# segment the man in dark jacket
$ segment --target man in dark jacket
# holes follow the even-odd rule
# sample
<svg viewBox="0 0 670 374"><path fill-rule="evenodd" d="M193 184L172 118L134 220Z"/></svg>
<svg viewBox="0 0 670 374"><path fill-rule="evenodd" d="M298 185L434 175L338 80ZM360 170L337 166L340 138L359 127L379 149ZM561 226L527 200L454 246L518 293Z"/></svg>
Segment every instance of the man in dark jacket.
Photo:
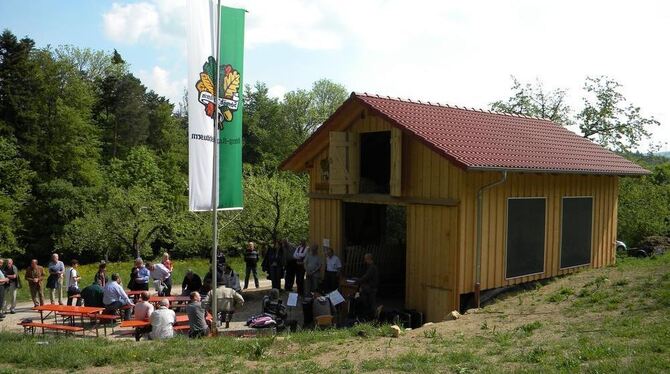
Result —
<svg viewBox="0 0 670 374"><path fill-rule="evenodd" d="M182 296L189 296L192 292L196 292L201 290L203 284L201 279L199 275L195 273L190 269L188 269L182 282Z"/></svg>
<svg viewBox="0 0 670 374"><path fill-rule="evenodd" d="M281 279L283 276L285 261L283 249L279 241L275 240L272 246L267 251L263 261L263 269L267 272L272 284L272 288L281 289Z"/></svg>
<svg viewBox="0 0 670 374"><path fill-rule="evenodd" d="M379 281L379 275L377 266L374 263L373 255L367 252L364 256L364 260L367 267L366 271L363 276L358 279L358 284L360 288L360 299L363 309L364 317L368 319L374 318L376 303L376 297Z"/></svg>
<svg viewBox="0 0 670 374"><path fill-rule="evenodd" d="M104 291L96 279L92 284L86 287L80 293L86 307L104 307L103 299Z"/></svg>
<svg viewBox="0 0 670 374"><path fill-rule="evenodd" d="M259 288L259 282L257 272L257 266L259 258L259 255L255 247L255 242L249 242L247 246L247 250L245 251L244 258L246 266L245 276L245 280L244 289L248 289L249 278L251 273L253 273L254 280L256 288Z"/></svg>

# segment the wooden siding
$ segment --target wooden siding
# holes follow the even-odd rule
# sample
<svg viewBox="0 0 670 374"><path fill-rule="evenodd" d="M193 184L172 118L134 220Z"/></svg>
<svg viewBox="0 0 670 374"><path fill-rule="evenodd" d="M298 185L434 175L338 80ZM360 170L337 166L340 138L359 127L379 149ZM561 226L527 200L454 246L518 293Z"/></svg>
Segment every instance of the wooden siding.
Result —
<svg viewBox="0 0 670 374"><path fill-rule="evenodd" d="M317 244L321 247L324 239L329 239L331 247L338 256L341 256L342 231L341 202L338 200L322 199L310 199L309 226L309 242Z"/></svg>
<svg viewBox="0 0 670 374"><path fill-rule="evenodd" d="M406 267L406 306L423 311L427 321L440 321L451 311L455 309L457 302L457 295L453 287L456 274L457 230L458 208L426 205L407 205L407 244Z"/></svg>
<svg viewBox="0 0 670 374"><path fill-rule="evenodd" d="M615 260L614 243L616 239L616 215L618 188L618 178L614 176L532 174L517 173L510 173L506 182L485 192L483 202L481 285L482 290L494 288L552 277L576 271L578 268L560 269L561 216L562 198L568 196L593 196L593 221L591 267L600 267L612 264ZM546 197L545 257L544 272L540 274L509 279L505 279L506 259L506 218L507 200L511 197ZM461 234L459 257L459 267L462 273L459 279L459 293L472 292L474 287L474 264L476 245L476 194L479 187L501 178L501 173L469 172L466 179L464 193L461 197L459 230Z"/></svg>

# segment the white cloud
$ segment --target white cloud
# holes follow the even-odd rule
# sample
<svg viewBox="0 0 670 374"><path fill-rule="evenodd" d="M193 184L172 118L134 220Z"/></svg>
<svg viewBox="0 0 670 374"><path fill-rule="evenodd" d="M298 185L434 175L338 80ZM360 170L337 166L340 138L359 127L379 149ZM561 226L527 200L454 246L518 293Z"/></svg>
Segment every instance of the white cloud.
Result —
<svg viewBox="0 0 670 374"><path fill-rule="evenodd" d="M150 72L143 70L138 71L138 75L143 84L160 95L164 96L170 100L176 107L182 99L184 89L187 83L185 79L171 79L170 73L165 69L164 69L159 66L154 66Z"/></svg>
<svg viewBox="0 0 670 374"><path fill-rule="evenodd" d="M237 1L228 1L225 5L248 9L249 13L246 18L245 43L250 48L267 44L286 44L296 48L317 50L340 49L342 42L338 28L330 23L324 8L317 3L298 0L287 0L283 1L255 1L251 2ZM185 40L185 32L187 12L186 0L149 0L126 4L113 3L112 8L103 15L104 34L113 41L126 44L149 43L156 43L162 46Z"/></svg>
<svg viewBox="0 0 670 374"><path fill-rule="evenodd" d="M276 98L282 100L287 90L283 85L274 85L268 88L268 95L271 97Z"/></svg>
<svg viewBox="0 0 670 374"><path fill-rule="evenodd" d="M103 28L106 36L114 42L128 44L156 44L164 46L184 40L185 14L185 2L177 0L150 0L152 1L126 4L113 3L111 9L103 15Z"/></svg>
<svg viewBox="0 0 670 374"><path fill-rule="evenodd" d="M667 104L670 98L665 92L670 83L667 67L670 63L670 49L663 47L670 32L670 3L661 1L584 1L540 2L532 0L419 1L411 2L396 0L314 0L255 1L229 0L224 5L246 8L246 47L258 49L274 44L312 51L316 57L324 50L335 51L333 64L325 64L298 71L300 76L279 76L266 82L279 96L281 82L308 82L324 77L338 77L349 89L481 107L509 94L510 74L524 81L542 80L547 88L568 88L572 106L579 107L584 78L589 75L609 75L624 85L624 95L633 103L642 107L645 115L654 115L664 126L655 130L655 140L670 141L670 111ZM172 46L176 40L184 45L186 6L185 0L145 0L125 5L114 3L104 17L106 33L112 40L131 43L147 42ZM292 60L288 52L278 52L277 60L269 61L260 68L269 70L303 62ZM301 87L281 87L288 90Z"/></svg>

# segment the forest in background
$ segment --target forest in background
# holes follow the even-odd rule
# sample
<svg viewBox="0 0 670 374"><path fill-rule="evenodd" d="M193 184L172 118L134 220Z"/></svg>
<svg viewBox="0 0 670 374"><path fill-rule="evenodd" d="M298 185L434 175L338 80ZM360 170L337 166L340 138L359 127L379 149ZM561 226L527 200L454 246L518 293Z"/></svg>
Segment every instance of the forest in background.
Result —
<svg viewBox="0 0 670 374"><path fill-rule="evenodd" d="M0 257L15 257L22 266L30 257L45 261L53 251L85 261L128 259L138 255L152 257L167 249L176 257L207 256L211 246L211 215L188 212L188 168L187 115L185 102L173 103L143 86L120 54L69 46L38 48L30 38L19 38L6 29L0 37ZM220 214L220 247L235 252L248 240L266 243L277 237L296 241L308 235L307 176L277 171L278 164L299 145L349 96L346 87L323 78L309 88L287 92L280 100L269 95L267 86L260 82L245 86L243 128L244 193L245 210ZM640 108L629 104L620 92L620 85L608 77L587 78L584 89L584 106L576 112L565 104L566 91L545 91L540 83L523 84L514 79L510 98L492 103L493 110L548 118L563 125L578 125L583 135L650 169L653 175L640 178L623 178L620 186L619 237L633 243L648 235L668 235L670 231L670 163L667 158L631 152L649 135L648 127L660 125L652 118L643 117Z"/></svg>

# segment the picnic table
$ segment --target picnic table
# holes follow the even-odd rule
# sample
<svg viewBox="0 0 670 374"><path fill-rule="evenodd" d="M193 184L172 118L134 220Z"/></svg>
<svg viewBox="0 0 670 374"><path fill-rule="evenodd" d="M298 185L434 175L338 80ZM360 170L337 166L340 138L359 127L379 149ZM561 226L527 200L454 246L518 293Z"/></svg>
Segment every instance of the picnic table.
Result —
<svg viewBox="0 0 670 374"><path fill-rule="evenodd" d="M86 317L94 319L104 311L104 308L79 306L73 306L49 304L33 307L32 309L40 312L40 323L30 322L20 324L26 329L32 329L34 334L34 328L41 328L44 334L45 329L68 332L76 332L80 331L84 333L84 327L59 325L57 319L58 315L64 315L70 317L74 317L79 316L83 323L83 318ZM51 324L45 323L45 319L49 318L52 313L54 316L55 324ZM97 329L97 322L96 324L96 331Z"/></svg>
<svg viewBox="0 0 670 374"><path fill-rule="evenodd" d="M151 322L147 320L125 320L127 321L122 321L119 327L124 328L134 328L137 336L138 330L149 327L151 324ZM176 321L173 327L175 331L185 331L189 330L188 319L188 315L184 314L177 314L176 317ZM211 314L207 313L206 318L207 322L211 323L212 319Z"/></svg>

